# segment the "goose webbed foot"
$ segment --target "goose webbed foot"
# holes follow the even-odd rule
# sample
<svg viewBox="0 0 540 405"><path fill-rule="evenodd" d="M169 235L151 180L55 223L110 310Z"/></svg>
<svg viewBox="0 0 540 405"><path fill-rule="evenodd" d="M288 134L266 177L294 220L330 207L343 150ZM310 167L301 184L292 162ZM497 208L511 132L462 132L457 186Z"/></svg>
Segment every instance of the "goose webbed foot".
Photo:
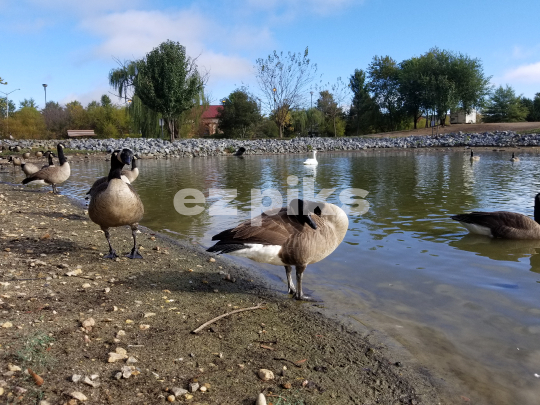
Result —
<svg viewBox="0 0 540 405"><path fill-rule="evenodd" d="M114 249L111 249L108 254L103 257L105 259L113 259L113 260L119 257L115 251Z"/></svg>
<svg viewBox="0 0 540 405"><path fill-rule="evenodd" d="M295 299L299 301L317 302L319 301L315 299L310 296L309 296L302 294L295 293L293 297Z"/></svg>
<svg viewBox="0 0 540 405"><path fill-rule="evenodd" d="M131 259L143 259L142 255L140 254L136 248L133 248L131 252L130 253L125 255L125 257L127 257Z"/></svg>
<svg viewBox="0 0 540 405"><path fill-rule="evenodd" d="M288 288L288 292L286 293L291 294L292 294L296 295L296 288L292 285L291 284Z"/></svg>

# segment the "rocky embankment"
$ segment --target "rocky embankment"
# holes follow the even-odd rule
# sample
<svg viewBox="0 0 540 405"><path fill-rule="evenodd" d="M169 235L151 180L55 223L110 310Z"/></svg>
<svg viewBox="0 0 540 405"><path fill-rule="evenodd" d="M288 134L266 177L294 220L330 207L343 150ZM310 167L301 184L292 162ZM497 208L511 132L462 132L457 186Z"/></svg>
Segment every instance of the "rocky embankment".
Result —
<svg viewBox="0 0 540 405"><path fill-rule="evenodd" d="M62 140L69 149L102 152L109 152L117 148L128 147L146 157L197 157L227 155L233 153L242 145L246 150L245 155L256 154L304 153L314 149L321 151L346 151L361 150L373 148L410 148L467 146L474 147L503 147L540 146L540 134L519 134L509 131L489 133L452 133L443 135L398 137L390 138L350 137L334 138L297 138L289 140L268 139L250 140L214 139L185 139L172 142L150 138L100 139L74 139ZM51 148L59 141L29 140L4 140L4 146L10 146L19 145L24 148Z"/></svg>

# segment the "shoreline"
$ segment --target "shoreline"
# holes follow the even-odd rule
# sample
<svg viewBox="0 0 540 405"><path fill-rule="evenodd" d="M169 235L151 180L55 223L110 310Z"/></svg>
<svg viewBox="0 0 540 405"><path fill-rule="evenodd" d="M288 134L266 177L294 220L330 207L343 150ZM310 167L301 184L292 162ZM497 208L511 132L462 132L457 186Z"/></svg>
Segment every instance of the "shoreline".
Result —
<svg viewBox="0 0 540 405"><path fill-rule="evenodd" d="M436 135L415 135L388 137L366 136L360 137L318 138L268 139L250 140L228 139L210 139L200 138L176 140L172 143L160 139L148 138L100 139L31 140L1 140L2 144L9 146L20 145L24 150L35 149L54 149L57 142L63 142L72 153L86 153L85 158L90 158L90 153L109 153L113 150L126 147L131 149L144 158L186 158L216 156L232 156L240 146L246 149L245 155L278 154L290 154L307 153L315 149L321 152L328 151L361 151L387 149L406 149L468 147L507 148L536 147L540 146L540 133L521 134L511 131L496 131L498 132L471 133L453 132ZM16 154L5 150L3 155Z"/></svg>
<svg viewBox="0 0 540 405"><path fill-rule="evenodd" d="M76 391L83 393L91 403L166 403L174 389L189 390L189 383L208 384L207 391L178 392L175 402L208 403L254 403L258 393L264 392L268 401L278 401L277 395L291 403L453 403L460 398L442 391L449 389L412 358L378 337L368 327L364 332L324 315L324 309L309 303L299 303L273 287L251 268L224 257L208 254L200 247L159 234L142 227L138 239L145 260L103 260L99 254L106 251L106 242L101 231L71 198L0 183L2 225L0 229L0 303L3 321L0 330L0 358L5 366L0 377L1 398L22 398L22 403L43 400L42 405L67 403ZM195 336L191 331L205 322L232 310L264 303L265 309L247 311L224 318ZM115 248L128 252L132 242L130 233L122 227L111 231L111 242ZM125 364L125 359L109 364L107 355L121 347L138 362ZM41 387L16 367L30 368L46 380ZM256 375L261 368L273 371L275 379L264 382ZM134 366L132 377L116 379L117 373L125 367ZM96 375L94 386L82 381ZM233 283L224 279L227 273L237 280ZM73 382L73 375L83 376L80 382ZM90 318L94 319L94 326L85 326ZM20 355L31 348L32 356Z"/></svg>

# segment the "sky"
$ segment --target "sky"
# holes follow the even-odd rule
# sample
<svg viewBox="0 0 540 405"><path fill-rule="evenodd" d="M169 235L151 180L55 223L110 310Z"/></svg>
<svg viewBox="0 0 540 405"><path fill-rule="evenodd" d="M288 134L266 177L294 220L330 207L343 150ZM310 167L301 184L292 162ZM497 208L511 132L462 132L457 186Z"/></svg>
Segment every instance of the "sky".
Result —
<svg viewBox="0 0 540 405"><path fill-rule="evenodd" d="M468 55L481 60L486 75L494 86L509 85L519 94L532 99L540 89L540 35L538 30L539 0L478 0L474 2L462 0L441 2L422 0L258 0L99 0L81 1L59 0L0 0L0 77L9 83L0 87L18 107L20 101L33 98L42 109L45 102L44 82L47 86L46 100L65 104L76 99L85 105L107 93L113 99L114 90L107 84L110 70L118 67L118 61L137 60L168 39L184 45L189 56L197 59L198 68L209 73L206 91L212 104L219 104L219 100L245 84L254 95L259 94L254 68L257 58L265 58L274 51L301 52L308 46L311 62L317 64L318 83L335 83L339 77L346 82L356 69L366 69L374 56L389 56L398 62L423 54L434 47ZM309 108L310 101L308 89L304 100Z"/></svg>

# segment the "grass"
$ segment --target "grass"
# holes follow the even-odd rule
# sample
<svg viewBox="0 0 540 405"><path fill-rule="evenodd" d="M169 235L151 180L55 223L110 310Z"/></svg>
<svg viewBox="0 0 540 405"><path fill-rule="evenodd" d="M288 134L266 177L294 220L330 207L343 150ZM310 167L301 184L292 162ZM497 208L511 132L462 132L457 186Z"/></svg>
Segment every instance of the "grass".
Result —
<svg viewBox="0 0 540 405"><path fill-rule="evenodd" d="M22 339L22 348L16 352L17 358L25 368L32 368L33 371L37 372L41 371L54 363L54 359L48 351L50 343L54 342L54 338L50 337L47 333L41 331Z"/></svg>
<svg viewBox="0 0 540 405"><path fill-rule="evenodd" d="M516 131L516 133L521 135L532 134L536 133L536 134L540 133L540 128L535 128L537 129L524 130L520 131Z"/></svg>

